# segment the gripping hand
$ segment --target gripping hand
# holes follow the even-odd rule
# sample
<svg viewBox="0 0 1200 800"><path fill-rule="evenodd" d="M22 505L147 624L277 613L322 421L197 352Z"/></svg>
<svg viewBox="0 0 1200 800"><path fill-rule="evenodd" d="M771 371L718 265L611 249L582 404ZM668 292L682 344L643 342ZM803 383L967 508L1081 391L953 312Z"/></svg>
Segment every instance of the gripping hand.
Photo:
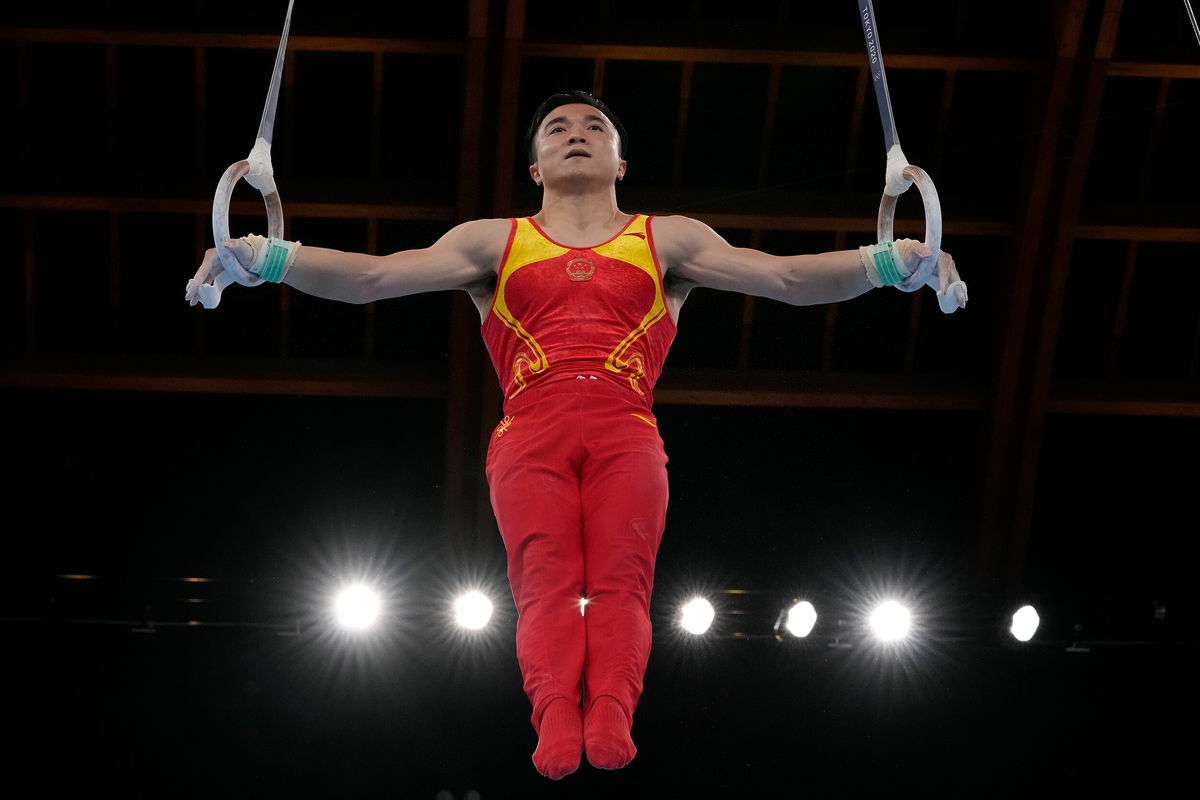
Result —
<svg viewBox="0 0 1200 800"><path fill-rule="evenodd" d="M223 242L219 250L215 248L207 251L195 278L188 282L185 298L192 306L199 302L207 308L217 307L223 287L235 282L247 286L255 286L265 282L281 282L294 261L300 243L250 234L239 239L230 239Z"/></svg>
<svg viewBox="0 0 1200 800"><path fill-rule="evenodd" d="M966 305L966 284L959 277L952 257L947 252L941 252L936 259L924 243L911 239L900 239L893 242L884 242L859 248L860 258L870 282L876 287L893 286L909 293L927 285L936 292L942 311L948 313Z"/></svg>

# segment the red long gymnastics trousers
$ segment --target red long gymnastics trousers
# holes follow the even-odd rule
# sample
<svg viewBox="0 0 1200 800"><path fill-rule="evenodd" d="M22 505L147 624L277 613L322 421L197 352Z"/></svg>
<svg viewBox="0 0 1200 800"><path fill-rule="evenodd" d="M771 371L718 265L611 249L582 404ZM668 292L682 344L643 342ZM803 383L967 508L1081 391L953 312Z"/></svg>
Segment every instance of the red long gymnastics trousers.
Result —
<svg viewBox="0 0 1200 800"><path fill-rule="evenodd" d="M506 403L506 416L491 436L486 468L493 507L508 556L508 574L518 614L516 641L518 659L536 730L547 703L561 696L587 711L598 696L615 697L631 719L641 692L652 639L649 606L656 556L664 527L668 494L665 455L655 420L640 397L610 378L583 376L534 387Z"/></svg>

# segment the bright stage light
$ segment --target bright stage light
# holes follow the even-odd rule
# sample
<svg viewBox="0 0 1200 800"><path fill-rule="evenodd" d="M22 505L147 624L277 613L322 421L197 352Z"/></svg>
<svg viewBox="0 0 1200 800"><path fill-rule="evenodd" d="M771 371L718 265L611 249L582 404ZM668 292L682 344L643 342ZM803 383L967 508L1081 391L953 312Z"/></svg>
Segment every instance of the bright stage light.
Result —
<svg viewBox="0 0 1200 800"><path fill-rule="evenodd" d="M817 619L817 615L814 606L809 601L800 601L791 607L788 612L786 626L789 631L794 635L802 638L808 636L814 628Z"/></svg>
<svg viewBox="0 0 1200 800"><path fill-rule="evenodd" d="M701 598L696 598L687 603L682 609L681 624L686 631L698 635L705 633L709 628L715 617L715 612L712 606L708 601Z"/></svg>
<svg viewBox="0 0 1200 800"><path fill-rule="evenodd" d="M356 630L361 630L371 627L378 618L382 605L380 597L375 591L362 584L357 584L341 591L334 600L334 611L336 619L343 627Z"/></svg>
<svg viewBox="0 0 1200 800"><path fill-rule="evenodd" d="M911 617L908 610L895 601L886 601L878 606L871 614L869 621L871 628L879 640L886 642L892 642L902 640L908 633L911 626Z"/></svg>
<svg viewBox="0 0 1200 800"><path fill-rule="evenodd" d="M458 624L465 628L476 630L482 629L489 622L493 612L493 606L491 602L485 595L478 591L471 591L457 599L455 603L455 617Z"/></svg>
<svg viewBox="0 0 1200 800"><path fill-rule="evenodd" d="M1040 623L1040 619L1035 609L1027 604L1014 613L1010 630L1013 637L1022 642L1030 642Z"/></svg>

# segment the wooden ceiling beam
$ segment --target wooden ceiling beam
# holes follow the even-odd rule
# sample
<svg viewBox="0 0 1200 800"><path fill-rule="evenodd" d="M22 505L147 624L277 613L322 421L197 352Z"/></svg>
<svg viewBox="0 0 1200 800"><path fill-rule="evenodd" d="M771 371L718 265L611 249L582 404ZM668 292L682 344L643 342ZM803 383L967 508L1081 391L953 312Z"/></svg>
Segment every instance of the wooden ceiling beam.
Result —
<svg viewBox="0 0 1200 800"><path fill-rule="evenodd" d="M245 359L226 357L181 357L96 359L34 357L6 360L0 375L0 387L7 389L297 396L353 398L440 399L452 404L456 380L465 380L481 392L495 394L491 365L481 361L473 374L452 375L458 370L361 360ZM896 373L799 372L676 369L667 367L655 390L657 405L779 407L880 410L932 410L983 413L990 405L986 383L977 377ZM1175 382L1063 381L1052 386L1045 405L1046 414L1200 417L1200 388ZM462 326L466 340L475 341L470 326ZM473 428L479 423L478 415L466 417ZM478 446L463 440L468 452Z"/></svg>
<svg viewBox="0 0 1200 800"><path fill-rule="evenodd" d="M478 314L470 298L461 292L454 292L451 301L448 336L446 408L442 490L441 539L450 559L470 555L480 537L482 527L477 520L483 459L478 432L481 425L481 379L484 360L478 333ZM468 12L468 45L465 58L462 110L463 139L460 151L457 215L459 222L482 216L484 190L479 179L483 166L483 109L487 90L488 62L487 25L489 0L471 0Z"/></svg>
<svg viewBox="0 0 1200 800"><path fill-rule="evenodd" d="M604 58L608 60L657 61L692 63L776 64L784 66L802 66L860 68L864 57L862 51L830 52L806 50L786 50L583 44L577 43L539 43L526 43L523 49L524 56L547 58ZM1001 72L1035 72L1042 64L1035 59L888 53L886 68L900 70L908 69Z"/></svg>
<svg viewBox="0 0 1200 800"><path fill-rule="evenodd" d="M1042 440L1053 379L1053 367L1068 277L1077 233L1077 227L1109 66L1119 24L1123 0L1105 0L1093 53L1087 68L1078 117L1073 126L1076 135L1057 207L1058 211L1049 267L1043 278L1046 286L1045 302L1041 314L1029 395L1029 412L1019 441L1021 449L1014 507L1013 532L1008 560L1007 585L1014 592L1021 586L1029 545Z"/></svg>
<svg viewBox="0 0 1200 800"><path fill-rule="evenodd" d="M995 392L989 413L988 438L984 453L977 556L977 581L988 590L1001 590L1015 523L1013 513L1020 460L1016 442L1027 408L1029 328L1042 267L1043 240L1048 238L1048 221L1051 195L1056 183L1057 153L1074 78L1088 0L1065 0L1056 6L1054 18L1057 43L1055 58L1042 78L1042 89L1028 117L1044 119L1039 136L1031 144L1022 162L1030 166L1023 193L1028 199L1024 214L1012 240L1011 253L1004 265L1006 274L1002 332L996 353L993 380Z"/></svg>
<svg viewBox="0 0 1200 800"><path fill-rule="evenodd" d="M258 49L277 51L280 39L279 34L243 34L169 31L104 30L0 27L0 41L59 44L91 44L121 46L162 47L245 50ZM425 54L463 54L466 41L427 39L406 39L363 37L333 37L290 34L288 38L288 52L308 51Z"/></svg>

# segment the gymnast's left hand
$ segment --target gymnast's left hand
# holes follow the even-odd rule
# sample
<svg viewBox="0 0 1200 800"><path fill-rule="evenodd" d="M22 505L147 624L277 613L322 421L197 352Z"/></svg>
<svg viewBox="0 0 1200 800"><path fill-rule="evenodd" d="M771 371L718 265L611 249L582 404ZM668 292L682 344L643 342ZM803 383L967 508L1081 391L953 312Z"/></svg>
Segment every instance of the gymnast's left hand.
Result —
<svg viewBox="0 0 1200 800"><path fill-rule="evenodd" d="M907 276L895 287L903 291L910 292L919 290L923 286L928 286L940 294L944 294L953 283L960 280L953 258L949 253L942 251L935 260L927 245L917 240L909 239L899 239L894 243L896 253Z"/></svg>
<svg viewBox="0 0 1200 800"><path fill-rule="evenodd" d="M231 239L224 242L224 248L232 257L232 268L228 267L220 257L217 248L210 248L205 252L196 278L189 282L185 298L190 306L202 302L211 307L209 300L202 300L201 291L216 292L219 298L219 289L215 290L211 284L204 288L210 281L214 282L223 273L227 273L233 281L246 286L254 286L260 284L262 280L254 269L258 260L258 250L267 248L256 248L254 240L266 241L263 237L250 236L239 239Z"/></svg>

